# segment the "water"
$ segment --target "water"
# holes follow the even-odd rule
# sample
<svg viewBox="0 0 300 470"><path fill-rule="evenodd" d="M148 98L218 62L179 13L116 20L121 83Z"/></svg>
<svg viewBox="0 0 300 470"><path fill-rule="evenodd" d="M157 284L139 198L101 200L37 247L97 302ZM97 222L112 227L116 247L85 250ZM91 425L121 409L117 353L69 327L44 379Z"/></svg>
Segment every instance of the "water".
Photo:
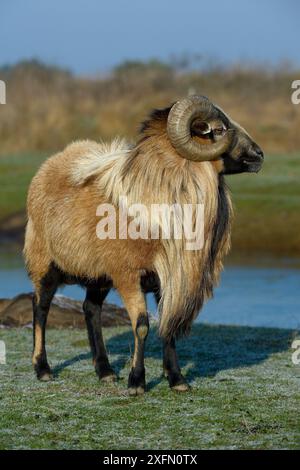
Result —
<svg viewBox="0 0 300 470"><path fill-rule="evenodd" d="M227 265L222 275L220 286L216 289L214 298L205 305L197 321L208 323L271 327L290 328L300 328L300 269L286 266L276 266L276 262L270 267L252 266L239 266ZM1 250L0 255L0 298L12 297L20 293L32 291L32 286L24 269L21 256L10 250ZM84 298L84 290L77 286L68 286L57 292L80 300ZM122 305L120 298L115 291L111 291L107 299L110 302ZM148 311L156 312L156 306L153 295L147 296Z"/></svg>

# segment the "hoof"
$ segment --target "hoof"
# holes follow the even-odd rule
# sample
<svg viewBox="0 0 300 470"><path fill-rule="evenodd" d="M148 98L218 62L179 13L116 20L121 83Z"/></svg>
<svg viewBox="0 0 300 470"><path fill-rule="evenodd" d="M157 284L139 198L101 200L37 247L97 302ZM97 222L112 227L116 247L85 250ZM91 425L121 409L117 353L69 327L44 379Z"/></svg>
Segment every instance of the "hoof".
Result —
<svg viewBox="0 0 300 470"><path fill-rule="evenodd" d="M182 383L175 385L171 387L171 390L182 393L182 392L186 392L190 390L190 386L186 383Z"/></svg>
<svg viewBox="0 0 300 470"><path fill-rule="evenodd" d="M140 387L130 387L128 390L129 397L130 396L134 396L143 395L145 393L145 389L143 387L139 386Z"/></svg>
<svg viewBox="0 0 300 470"><path fill-rule="evenodd" d="M100 380L104 382L113 382L117 380L117 376L114 371L110 366L109 364L102 365L98 363L98 365L96 362L95 371L99 379Z"/></svg>
<svg viewBox="0 0 300 470"><path fill-rule="evenodd" d="M47 364L49 363L44 362L40 361L42 362L37 362L34 366L35 371L37 378L41 381L47 382L52 380L53 378L53 376L49 365Z"/></svg>
<svg viewBox="0 0 300 470"><path fill-rule="evenodd" d="M128 392L130 396L143 395L145 392L146 385L145 378L145 371L144 367L142 370L137 371L136 369L132 368L129 375L128 380Z"/></svg>
<svg viewBox="0 0 300 470"><path fill-rule="evenodd" d="M102 382L111 383L116 382L118 379L117 375L114 373L113 373L100 377L100 379Z"/></svg>
<svg viewBox="0 0 300 470"><path fill-rule="evenodd" d="M53 376L51 372L46 371L44 372L39 373L38 378L40 381L44 382L48 382L53 380Z"/></svg>
<svg viewBox="0 0 300 470"><path fill-rule="evenodd" d="M173 373L166 370L164 370L164 374L167 379L168 379L169 385L171 389L177 392L186 392L186 391L190 390L190 386L188 384L185 380L183 376L180 372L177 372Z"/></svg>

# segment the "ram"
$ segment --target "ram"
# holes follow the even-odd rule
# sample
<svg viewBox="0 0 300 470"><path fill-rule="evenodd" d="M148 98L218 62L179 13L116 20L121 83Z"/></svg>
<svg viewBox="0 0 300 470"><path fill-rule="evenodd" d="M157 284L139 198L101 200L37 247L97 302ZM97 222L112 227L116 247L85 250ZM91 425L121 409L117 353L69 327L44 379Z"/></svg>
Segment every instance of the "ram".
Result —
<svg viewBox="0 0 300 470"><path fill-rule="evenodd" d="M70 283L78 283L86 288L86 296L83 306L95 369L100 379L113 381L116 377L108 361L101 328L101 306L111 287L118 290L131 320L135 343L132 365L128 381L129 393L133 395L144 393L145 387L144 349L149 327L144 293L153 292L157 300L160 322L159 333L163 341L163 367L171 388L178 391L188 390L188 386L181 373L176 354L175 339L189 332L192 323L206 299L211 297L222 267L222 260L229 248L232 211L230 197L224 181L224 174L260 171L263 160L263 153L246 132L217 106L204 96L191 96L177 102L172 106L162 110L155 110L143 124L136 144L132 147L120 139L108 144L84 141L72 143L62 152L46 160L33 179L28 194L28 219L24 251L27 268L35 288L33 304L34 334L33 364L38 378L47 381L52 377L45 350L45 329L50 303L59 285ZM185 238L167 237L132 238L118 235L113 239L97 236L97 208L102 204L114 208L118 214L125 199L126 205L141 204L148 208L156 204L202 206L204 210L203 243L200 250L186 250Z"/></svg>

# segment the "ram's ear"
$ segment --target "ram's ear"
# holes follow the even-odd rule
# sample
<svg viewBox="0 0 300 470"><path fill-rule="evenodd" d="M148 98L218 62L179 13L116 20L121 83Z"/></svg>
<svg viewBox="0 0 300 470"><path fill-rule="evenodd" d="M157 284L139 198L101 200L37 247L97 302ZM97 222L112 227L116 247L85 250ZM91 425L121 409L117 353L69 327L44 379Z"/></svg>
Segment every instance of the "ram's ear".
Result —
<svg viewBox="0 0 300 470"><path fill-rule="evenodd" d="M196 119L192 122L191 127L191 134L193 135L204 136L210 133L212 129L211 130L211 126L208 122L200 120L201 119Z"/></svg>

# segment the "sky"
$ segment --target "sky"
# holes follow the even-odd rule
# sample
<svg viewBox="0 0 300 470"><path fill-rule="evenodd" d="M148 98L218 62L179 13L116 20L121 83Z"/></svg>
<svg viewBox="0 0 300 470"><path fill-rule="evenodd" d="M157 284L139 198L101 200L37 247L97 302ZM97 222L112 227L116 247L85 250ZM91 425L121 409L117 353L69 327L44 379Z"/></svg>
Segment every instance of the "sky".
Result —
<svg viewBox="0 0 300 470"><path fill-rule="evenodd" d="M151 58L169 60L171 56L200 55L207 59L215 60L225 64L235 62L264 62L276 64L286 59L300 67L300 4L298 0L104 0L0 0L0 65L11 64L24 59L36 58L48 63L64 67L78 74L95 74L105 72L125 60L147 60Z"/></svg>

